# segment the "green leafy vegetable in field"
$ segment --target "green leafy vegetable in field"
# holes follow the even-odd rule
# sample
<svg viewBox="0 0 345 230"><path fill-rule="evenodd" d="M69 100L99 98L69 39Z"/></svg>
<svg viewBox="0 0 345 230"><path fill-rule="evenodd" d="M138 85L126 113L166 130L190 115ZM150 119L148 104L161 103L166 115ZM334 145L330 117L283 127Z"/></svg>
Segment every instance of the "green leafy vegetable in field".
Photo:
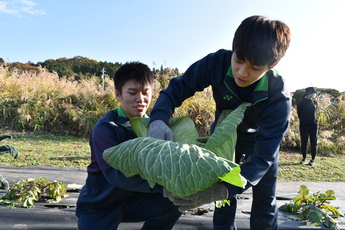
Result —
<svg viewBox="0 0 345 230"><path fill-rule="evenodd" d="M24 179L19 181L11 187L7 193L0 198L0 204L7 204L11 208L18 206L26 208L34 208L34 202L42 199L48 198L46 202L54 203L58 203L62 198L66 196L66 184L56 181L52 182L43 177L39 177L41 178L35 180L33 179Z"/></svg>
<svg viewBox="0 0 345 230"><path fill-rule="evenodd" d="M197 131L193 121L188 117L171 118L168 124L173 133L173 141L168 141L147 137L149 119L145 118L135 118L130 120L132 127L138 138L132 139L104 151L103 158L113 167L124 173L127 177L132 176L137 174L146 179L151 187L158 183L174 194L182 197L191 195L199 191L201 191L222 180L240 187L244 187L246 182L244 178L240 175L240 167L236 164L232 162L234 156L234 152L236 141L236 128L243 118L244 112L249 103L244 103L224 118L217 127L215 132L202 144L197 143Z"/></svg>
<svg viewBox="0 0 345 230"><path fill-rule="evenodd" d="M301 221L306 220L310 221L313 225L319 225L322 223L325 227L336 230L340 230L341 229L338 223L338 221L334 218L339 217L344 217L344 214L337 208L331 205L330 206L330 201L336 199L335 194L333 190L328 190L324 193L318 192L312 195L309 195L309 189L305 185L301 185L300 188L299 195L294 197L290 203L287 203L278 208L281 211L288 212L292 214L287 216L290 219Z"/></svg>

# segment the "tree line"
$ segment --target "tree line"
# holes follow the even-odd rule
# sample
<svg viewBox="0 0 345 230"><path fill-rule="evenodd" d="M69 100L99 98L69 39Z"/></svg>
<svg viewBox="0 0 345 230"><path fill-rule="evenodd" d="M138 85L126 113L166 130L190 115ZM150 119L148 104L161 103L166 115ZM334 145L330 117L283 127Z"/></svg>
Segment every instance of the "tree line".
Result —
<svg viewBox="0 0 345 230"><path fill-rule="evenodd" d="M49 59L42 62L33 63L31 62L25 63L15 62L9 64L10 68L15 68L23 70L28 70L33 71L38 70L39 65L40 66L47 69L51 72L56 72L59 77L68 77L66 78L74 77L74 80L87 79L93 76L101 76L103 68L104 68L106 74L113 77L115 72L122 64L118 62L113 63L105 61L106 62L100 61L100 62L84 57L80 56L76 56L72 58L67 58L65 57L57 59ZM1 58L0 62L3 61Z"/></svg>
<svg viewBox="0 0 345 230"><path fill-rule="evenodd" d="M10 69L17 69L27 71L38 71L38 66L45 68L51 72L56 72L59 77L65 77L70 78L72 77L76 80L84 79L88 79L93 76L101 77L104 68L104 73L112 79L117 69L123 64L120 62L115 62L115 63L104 61L99 62L95 60L90 59L86 57L78 56L74 56L76 57L70 58L63 57L58 59L48 59L43 62L31 63L33 62L23 63L19 62L7 63ZM180 74L177 68L173 69L169 68L164 68L161 64L160 69L153 68L152 70L154 74L164 75L172 71L173 71L175 76ZM0 59L0 64L5 62L2 57Z"/></svg>

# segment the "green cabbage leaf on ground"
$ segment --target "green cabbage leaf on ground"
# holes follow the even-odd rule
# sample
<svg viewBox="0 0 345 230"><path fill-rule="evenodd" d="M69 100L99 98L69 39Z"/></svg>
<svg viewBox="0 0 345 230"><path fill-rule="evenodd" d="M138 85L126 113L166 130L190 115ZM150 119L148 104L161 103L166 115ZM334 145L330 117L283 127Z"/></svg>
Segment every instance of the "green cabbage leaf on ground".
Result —
<svg viewBox="0 0 345 230"><path fill-rule="evenodd" d="M104 160L112 167L121 171L128 177L135 175L139 175L148 182L152 188L156 184L161 185L174 194L182 197L189 196L198 192L206 189L215 183L222 181L241 187L245 187L246 181L240 174L240 167L233 162L236 139L236 128L243 118L245 110L250 104L245 102L231 112L227 111L222 114L222 121L218 122L215 132L202 143L198 142L197 131L193 121L188 117L170 118L168 125L173 133L173 141L168 141L147 137L149 126L149 118L134 118L129 121L138 138L132 139L110 148L104 151L103 156Z"/></svg>

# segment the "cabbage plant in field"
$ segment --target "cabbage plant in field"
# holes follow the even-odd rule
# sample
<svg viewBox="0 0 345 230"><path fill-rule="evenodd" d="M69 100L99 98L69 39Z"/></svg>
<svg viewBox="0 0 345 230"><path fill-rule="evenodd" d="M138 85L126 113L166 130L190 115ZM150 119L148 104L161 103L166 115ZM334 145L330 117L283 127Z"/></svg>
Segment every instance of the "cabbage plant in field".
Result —
<svg viewBox="0 0 345 230"><path fill-rule="evenodd" d="M240 175L240 167L233 162L235 146L237 137L236 128L243 118L245 110L250 103L244 103L234 110L234 111L222 114L223 117L217 126L215 132L202 143L198 142L197 131L193 121L188 117L170 118L168 125L172 129L173 137L173 141L168 141L147 137L149 126L149 118L134 118L129 121L138 138L132 139L110 148L104 151L103 156L104 160L112 167L121 171L128 177L135 175L139 175L148 182L151 187L157 184L164 186L167 190L181 197L189 196L203 190L220 181L225 181L236 186L244 187L246 182L244 178Z"/></svg>

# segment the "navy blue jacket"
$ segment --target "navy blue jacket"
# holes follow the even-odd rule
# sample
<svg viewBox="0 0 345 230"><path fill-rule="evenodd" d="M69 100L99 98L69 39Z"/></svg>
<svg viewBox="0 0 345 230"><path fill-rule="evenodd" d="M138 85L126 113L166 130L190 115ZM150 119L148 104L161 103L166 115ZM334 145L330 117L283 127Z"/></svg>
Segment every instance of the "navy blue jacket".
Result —
<svg viewBox="0 0 345 230"><path fill-rule="evenodd" d="M162 187L157 185L153 189L149 186L148 182L137 175L131 177L127 177L121 172L113 168L106 162L104 160L102 155L104 150L136 137L122 108L120 108L109 111L106 115L99 119L93 128L90 136L91 158L91 163L87 168L88 176L86 183L81 191L77 204L77 211L88 212L93 212L97 210L107 210L120 205L127 199L133 199L133 193L140 192L149 193L162 192Z"/></svg>
<svg viewBox="0 0 345 230"><path fill-rule="evenodd" d="M102 173L111 186L115 186L123 189L136 191L139 192L152 192L152 191L147 182L139 176L125 177L123 173L111 167L103 158L103 151L108 148L115 146L123 142L136 137L129 123L129 121L122 109L121 108L110 111L96 123L92 131L90 139L91 155L91 163L88 167L87 170L89 174L98 174Z"/></svg>
<svg viewBox="0 0 345 230"><path fill-rule="evenodd" d="M215 125L222 111L237 108L242 102L249 102L253 104L246 110L244 118L242 122L238 127L238 137L236 151L250 155L250 159L241 165L241 175L248 180L247 186L244 190L238 187L227 185L229 189L231 196L241 193L246 189L257 184L267 171L272 164L277 164L279 147L285 133L288 127L291 104L290 96L284 85L282 77L272 70L268 71L256 84L255 88L250 93L246 99L241 98L241 89L236 85L232 71L231 64L232 51L222 49L214 53L208 55L202 59L196 62L188 68L184 75L172 79L167 88L162 91L150 115L151 121L160 119L167 122L169 118L174 112L174 108L180 106L184 100L194 95L196 91L201 91L208 86L212 86L213 96L216 103L215 119L214 123ZM215 128L213 124L211 131Z"/></svg>

